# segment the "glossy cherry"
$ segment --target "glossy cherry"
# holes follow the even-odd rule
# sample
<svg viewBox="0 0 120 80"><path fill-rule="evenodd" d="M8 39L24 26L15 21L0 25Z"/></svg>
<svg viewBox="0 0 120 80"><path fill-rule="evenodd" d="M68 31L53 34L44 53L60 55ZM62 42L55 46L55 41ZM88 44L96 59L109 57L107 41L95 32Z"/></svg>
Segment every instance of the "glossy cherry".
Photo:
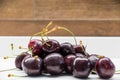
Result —
<svg viewBox="0 0 120 80"><path fill-rule="evenodd" d="M28 47L31 51L32 49L32 55L34 56L38 55L36 56L43 57L44 54L42 48L42 41L38 39L33 39L29 42Z"/></svg>
<svg viewBox="0 0 120 80"><path fill-rule="evenodd" d="M76 53L80 53L85 54L84 51L85 51L85 47L82 45L83 46L78 45L74 45L74 48Z"/></svg>
<svg viewBox="0 0 120 80"><path fill-rule="evenodd" d="M93 69L95 69L95 65L98 60L99 60L100 56L96 54L91 54L88 58L90 61L92 65Z"/></svg>
<svg viewBox="0 0 120 80"><path fill-rule="evenodd" d="M76 58L77 57L81 57L82 58L87 57L81 53L75 53Z"/></svg>
<svg viewBox="0 0 120 80"><path fill-rule="evenodd" d="M74 61L73 66L73 76L80 78L88 78L89 75L92 69L91 64L91 62L86 58L77 57Z"/></svg>
<svg viewBox="0 0 120 80"><path fill-rule="evenodd" d="M70 54L74 54L75 52L75 50L72 44L67 42L66 43L62 43L60 47L60 53L64 56L66 56Z"/></svg>
<svg viewBox="0 0 120 80"><path fill-rule="evenodd" d="M60 46L59 42L55 40L51 39L50 39L48 40L47 40L44 42L42 47L43 51L49 54L49 53L58 52L59 52Z"/></svg>
<svg viewBox="0 0 120 80"><path fill-rule="evenodd" d="M100 78L107 79L111 78L114 74L115 72L115 67L113 63L109 58L105 57L104 58L100 58L96 63L95 67L98 75L99 75Z"/></svg>
<svg viewBox="0 0 120 80"><path fill-rule="evenodd" d="M65 63L65 71L70 74L72 74L73 70L73 65L74 59L77 57L75 55L71 54L67 55L64 59Z"/></svg>
<svg viewBox="0 0 120 80"><path fill-rule="evenodd" d="M23 59L27 56L31 56L29 53L25 52L22 53L16 57L15 62L15 66L20 69L22 70L22 63Z"/></svg>
<svg viewBox="0 0 120 80"><path fill-rule="evenodd" d="M25 59L22 63L22 67L26 74L28 74L30 76L37 76L41 74L42 66L42 59L37 56L33 56L35 57L30 57Z"/></svg>
<svg viewBox="0 0 120 80"><path fill-rule="evenodd" d="M44 66L47 72L53 75L57 75L62 73L64 69L64 60L63 56L58 53L52 53L48 55L44 58Z"/></svg>
<svg viewBox="0 0 120 80"><path fill-rule="evenodd" d="M31 39L29 43L28 44L28 48L31 49L35 46L34 45L38 44L36 43L42 40L36 39Z"/></svg>

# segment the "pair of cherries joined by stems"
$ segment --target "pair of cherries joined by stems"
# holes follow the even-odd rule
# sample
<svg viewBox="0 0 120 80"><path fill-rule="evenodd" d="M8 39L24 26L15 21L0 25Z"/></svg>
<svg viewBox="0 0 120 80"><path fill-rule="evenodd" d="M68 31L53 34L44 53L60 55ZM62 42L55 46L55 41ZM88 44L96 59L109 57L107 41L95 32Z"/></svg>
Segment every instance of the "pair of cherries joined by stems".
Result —
<svg viewBox="0 0 120 80"><path fill-rule="evenodd" d="M80 78L88 78L89 74L92 72L96 73L98 74L100 78L107 79L111 78L114 75L115 71L115 66L111 60L107 57L95 54L91 54L91 55L86 52L86 49L82 43L82 41L80 41L80 45L77 45L77 43L75 36L74 38L75 42L76 45L70 44L72 43L66 42L61 44L56 40L47 38L47 40L45 40L44 41L43 36L47 36L50 33L55 31L59 29L65 30L72 34L74 36L74 35L71 31L64 27L60 27L60 26L55 27L50 30L48 30L48 28L52 23L51 21L42 31L35 34L30 38L30 42L28 44L28 49L30 49L26 52L24 52L16 57L15 62L16 67L22 70L27 74L30 76L36 76L44 74L57 75L57 76L63 73L69 74L73 74L73 76ZM41 37L41 41L40 39L32 39L33 36L39 35L40 33ZM10 74L7 76L12 77L10 76L15 76L14 74ZM31 52L32 54L28 53Z"/></svg>

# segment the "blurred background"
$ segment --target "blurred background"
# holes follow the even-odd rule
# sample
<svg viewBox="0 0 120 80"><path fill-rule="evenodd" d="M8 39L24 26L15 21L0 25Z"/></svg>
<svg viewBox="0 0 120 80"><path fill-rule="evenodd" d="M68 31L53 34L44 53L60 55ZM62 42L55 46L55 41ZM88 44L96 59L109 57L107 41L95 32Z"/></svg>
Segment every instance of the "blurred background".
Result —
<svg viewBox="0 0 120 80"><path fill-rule="evenodd" d="M120 0L0 0L0 36L29 36L37 32L41 31L43 27L44 27L51 21L53 21L53 25L50 27L54 27L54 25L57 25L66 27L76 34L76 36L120 36ZM50 34L48 35L57 36L70 36L70 34L64 31L63 31L60 30Z"/></svg>

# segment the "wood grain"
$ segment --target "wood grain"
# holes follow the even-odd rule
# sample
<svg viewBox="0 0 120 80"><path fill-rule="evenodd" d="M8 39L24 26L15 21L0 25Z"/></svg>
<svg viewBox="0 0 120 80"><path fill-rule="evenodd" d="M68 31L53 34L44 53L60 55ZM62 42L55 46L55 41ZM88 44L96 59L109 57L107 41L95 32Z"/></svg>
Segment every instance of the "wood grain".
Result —
<svg viewBox="0 0 120 80"><path fill-rule="evenodd" d="M47 20L73 20L90 19L120 19L120 0L36 0L36 17L39 19L44 20L42 19Z"/></svg>
<svg viewBox="0 0 120 80"><path fill-rule="evenodd" d="M50 29L55 26L57 25L66 27L67 28L73 32L77 36L120 36L120 21L54 21L53 25L50 28ZM49 22L50 21L0 21L0 36L30 36L37 32L41 31L43 27L44 28ZM52 33L48 35L55 36L71 36L68 32L61 30L59 30Z"/></svg>
<svg viewBox="0 0 120 80"><path fill-rule="evenodd" d="M33 18L34 14L33 16L33 3L32 2L34 1L30 0L0 0L0 19L22 19L29 18L27 19L32 18Z"/></svg>
<svg viewBox="0 0 120 80"><path fill-rule="evenodd" d="M55 25L65 26L73 32L74 32L76 36L120 36L120 0L0 0L0 36L29 36L35 33L40 31L47 25L49 21L53 20L54 22L54 24L50 27L52 27ZM60 30L59 30L52 33L48 35L55 36L69 36L71 35L67 32Z"/></svg>

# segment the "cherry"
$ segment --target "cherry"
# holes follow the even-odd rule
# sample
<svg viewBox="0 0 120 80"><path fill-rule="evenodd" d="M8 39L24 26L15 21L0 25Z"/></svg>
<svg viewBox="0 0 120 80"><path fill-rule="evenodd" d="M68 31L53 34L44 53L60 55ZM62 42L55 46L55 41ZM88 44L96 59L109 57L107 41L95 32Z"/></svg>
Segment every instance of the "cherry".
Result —
<svg viewBox="0 0 120 80"><path fill-rule="evenodd" d="M30 41L28 45L29 51L32 51L32 57L29 53L25 52L17 56L15 63L17 68L22 69L30 76L35 76L40 75L43 70L45 74L46 72L50 73L52 75L57 75L63 72L64 69L66 72L71 74L73 71L73 76L80 78L88 78L89 75L91 71L92 70L96 69L97 73L100 77L101 78L107 79L112 77L115 71L115 67L111 60L109 58L97 55L94 54L90 55L87 53L85 48L81 41L80 40L80 45L77 45L77 42L74 33L72 32L68 29L64 27L58 26L56 26L50 30L48 29L52 22L50 22L41 32L35 33L35 34L31 36ZM51 39L48 38L48 34L57 30L61 30L60 29L68 32L74 37L75 43L76 45L73 46L72 44L67 42L60 45L58 41ZM41 35L41 40L37 39L33 39L31 38L37 35ZM12 77L17 75L12 74L8 74L8 77ZM46 36L48 40L45 41L43 37L44 36ZM11 44L11 48L12 50L14 49L13 44ZM44 63L43 63L41 58L43 58ZM3 57L6 59L9 57L7 56L8 57ZM6 70L1 70L4 71L8 71ZM21 66L22 64L22 68Z"/></svg>
<svg viewBox="0 0 120 80"><path fill-rule="evenodd" d="M59 42L55 40L51 39L50 39L48 40L47 40L44 42L42 47L43 51L49 54L49 53L58 52L59 52L60 46Z"/></svg>
<svg viewBox="0 0 120 80"><path fill-rule="evenodd" d="M53 75L57 75L63 72L64 68L64 58L62 57L63 56L58 53L52 53L48 55L44 58L44 66L47 72Z"/></svg>
<svg viewBox="0 0 120 80"><path fill-rule="evenodd" d="M82 46L80 45L74 45L74 48L76 53L80 53L84 54L85 48L82 44Z"/></svg>
<svg viewBox="0 0 120 80"><path fill-rule="evenodd" d="M100 78L107 79L111 78L114 74L115 72L115 67L113 63L109 58L105 57L104 58L100 58L96 63L95 67L98 75L99 75Z"/></svg>
<svg viewBox="0 0 120 80"><path fill-rule="evenodd" d="M90 61L86 58L77 57L74 61L73 64L73 76L80 78L88 78L89 75L92 69Z"/></svg>
<svg viewBox="0 0 120 80"><path fill-rule="evenodd" d="M37 76L41 74L42 66L42 59L37 56L33 56L35 57L30 57L25 59L22 63L22 67L26 74L28 74L28 76Z"/></svg>
<svg viewBox="0 0 120 80"><path fill-rule="evenodd" d="M75 53L75 49L74 49L72 44L67 42L66 43L62 43L60 47L60 53L64 56L66 56L70 54L74 54Z"/></svg>
<svg viewBox="0 0 120 80"><path fill-rule="evenodd" d="M81 57L82 58L87 57L81 53L75 53L76 58L77 57Z"/></svg>
<svg viewBox="0 0 120 80"><path fill-rule="evenodd" d="M28 44L28 48L31 49L35 46L33 45L36 45L37 41L41 41L38 39L34 39L30 40L30 42Z"/></svg>
<svg viewBox="0 0 120 80"><path fill-rule="evenodd" d="M22 70L22 63L23 59L27 56L31 56L29 53L25 52L22 53L16 57L15 62L15 66L20 69Z"/></svg>
<svg viewBox="0 0 120 80"><path fill-rule="evenodd" d="M36 56L43 57L44 53L43 55L42 45L42 41L38 39L34 39L30 40L30 41L28 45L28 47L31 51L32 49L32 55L34 56L38 55Z"/></svg>
<svg viewBox="0 0 120 80"><path fill-rule="evenodd" d="M99 59L100 58L99 55L95 54L91 54L88 58L90 61L92 65L93 69L95 69L95 65L96 63Z"/></svg>
<svg viewBox="0 0 120 80"><path fill-rule="evenodd" d="M95 65L98 60L99 60L100 56L101 55L94 54L90 54L92 55L89 55L88 59L90 60L92 67L92 74L96 74ZM102 55L101 57L103 57Z"/></svg>
<svg viewBox="0 0 120 80"><path fill-rule="evenodd" d="M73 70L73 62L76 57L75 55L71 54L67 55L64 59L65 63L65 71L70 74L72 74Z"/></svg>

